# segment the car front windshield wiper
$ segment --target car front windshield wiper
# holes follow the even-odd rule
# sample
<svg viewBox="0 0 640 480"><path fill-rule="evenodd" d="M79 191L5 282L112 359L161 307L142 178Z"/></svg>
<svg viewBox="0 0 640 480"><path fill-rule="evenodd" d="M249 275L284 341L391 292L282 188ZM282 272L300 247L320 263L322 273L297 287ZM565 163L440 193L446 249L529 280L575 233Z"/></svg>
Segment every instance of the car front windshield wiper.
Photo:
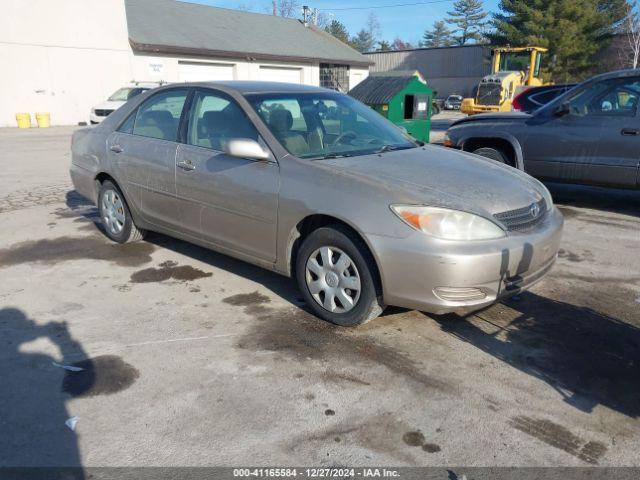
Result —
<svg viewBox="0 0 640 480"><path fill-rule="evenodd" d="M416 148L416 145L395 145L385 144L376 151L374 152L377 153L383 153L391 151L408 149L415 148Z"/></svg>
<svg viewBox="0 0 640 480"><path fill-rule="evenodd" d="M323 160L330 159L343 158L350 157L353 155L349 153L329 153L324 155L318 156L311 158L311 160Z"/></svg>

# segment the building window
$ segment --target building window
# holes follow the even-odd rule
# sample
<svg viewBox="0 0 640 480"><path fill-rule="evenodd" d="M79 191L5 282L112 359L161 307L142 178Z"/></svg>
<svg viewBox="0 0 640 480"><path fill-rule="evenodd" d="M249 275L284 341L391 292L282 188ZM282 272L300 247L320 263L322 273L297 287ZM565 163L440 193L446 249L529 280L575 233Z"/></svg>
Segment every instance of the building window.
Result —
<svg viewBox="0 0 640 480"><path fill-rule="evenodd" d="M350 68L348 65L330 64L324 64L320 64L320 87L336 90L345 93L349 91L349 74Z"/></svg>

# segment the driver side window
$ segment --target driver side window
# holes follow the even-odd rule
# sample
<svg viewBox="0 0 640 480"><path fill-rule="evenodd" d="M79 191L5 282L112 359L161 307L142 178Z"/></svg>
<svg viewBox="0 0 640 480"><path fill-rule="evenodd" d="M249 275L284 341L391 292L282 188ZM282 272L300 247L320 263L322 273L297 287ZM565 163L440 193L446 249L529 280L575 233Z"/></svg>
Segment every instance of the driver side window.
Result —
<svg viewBox="0 0 640 480"><path fill-rule="evenodd" d="M588 86L575 93L568 101L571 114L584 117L591 116L615 116L632 117L636 116L636 112L640 95L640 77L630 77L629 78L615 79L599 82Z"/></svg>
<svg viewBox="0 0 640 480"><path fill-rule="evenodd" d="M206 91L197 91L194 97L188 127L187 144L212 149L218 151L224 151L225 143L232 139L250 139L258 141L259 135L253 123L249 120L244 112L232 99L222 95Z"/></svg>

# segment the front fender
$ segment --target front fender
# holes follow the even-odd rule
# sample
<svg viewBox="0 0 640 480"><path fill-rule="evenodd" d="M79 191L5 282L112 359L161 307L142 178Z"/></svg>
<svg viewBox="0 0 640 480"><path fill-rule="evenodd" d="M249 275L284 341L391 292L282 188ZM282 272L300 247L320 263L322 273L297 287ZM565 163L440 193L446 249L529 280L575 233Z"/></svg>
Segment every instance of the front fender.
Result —
<svg viewBox="0 0 640 480"><path fill-rule="evenodd" d="M497 139L507 141L513 148L515 153L516 167L520 170L524 171L524 158L522 148L517 138L512 134L505 132L491 132L491 134L473 134L471 133L460 137L456 143L456 147L465 150L464 145L471 140L488 139L486 140Z"/></svg>

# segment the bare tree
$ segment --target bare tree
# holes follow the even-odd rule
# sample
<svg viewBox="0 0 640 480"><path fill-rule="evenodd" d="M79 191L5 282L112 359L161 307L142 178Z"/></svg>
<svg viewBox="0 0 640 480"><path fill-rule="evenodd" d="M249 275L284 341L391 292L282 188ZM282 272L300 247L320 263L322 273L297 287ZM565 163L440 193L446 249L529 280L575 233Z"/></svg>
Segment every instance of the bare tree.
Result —
<svg viewBox="0 0 640 480"><path fill-rule="evenodd" d="M272 15L277 16L292 18L299 17L300 9L300 3L296 0L272 0Z"/></svg>
<svg viewBox="0 0 640 480"><path fill-rule="evenodd" d="M638 64L640 63L640 18L637 11L637 4L635 0L627 5L627 13L624 20L623 27L623 34L626 40L621 52L624 56L625 65L634 69L638 68Z"/></svg>
<svg viewBox="0 0 640 480"><path fill-rule="evenodd" d="M331 15L321 11L314 9L312 16L312 23L318 27L324 29L330 24L332 20Z"/></svg>
<svg viewBox="0 0 640 480"><path fill-rule="evenodd" d="M365 29L369 34L374 44L376 43L381 34L381 29L379 21L377 16L374 12L370 12L367 18Z"/></svg>

